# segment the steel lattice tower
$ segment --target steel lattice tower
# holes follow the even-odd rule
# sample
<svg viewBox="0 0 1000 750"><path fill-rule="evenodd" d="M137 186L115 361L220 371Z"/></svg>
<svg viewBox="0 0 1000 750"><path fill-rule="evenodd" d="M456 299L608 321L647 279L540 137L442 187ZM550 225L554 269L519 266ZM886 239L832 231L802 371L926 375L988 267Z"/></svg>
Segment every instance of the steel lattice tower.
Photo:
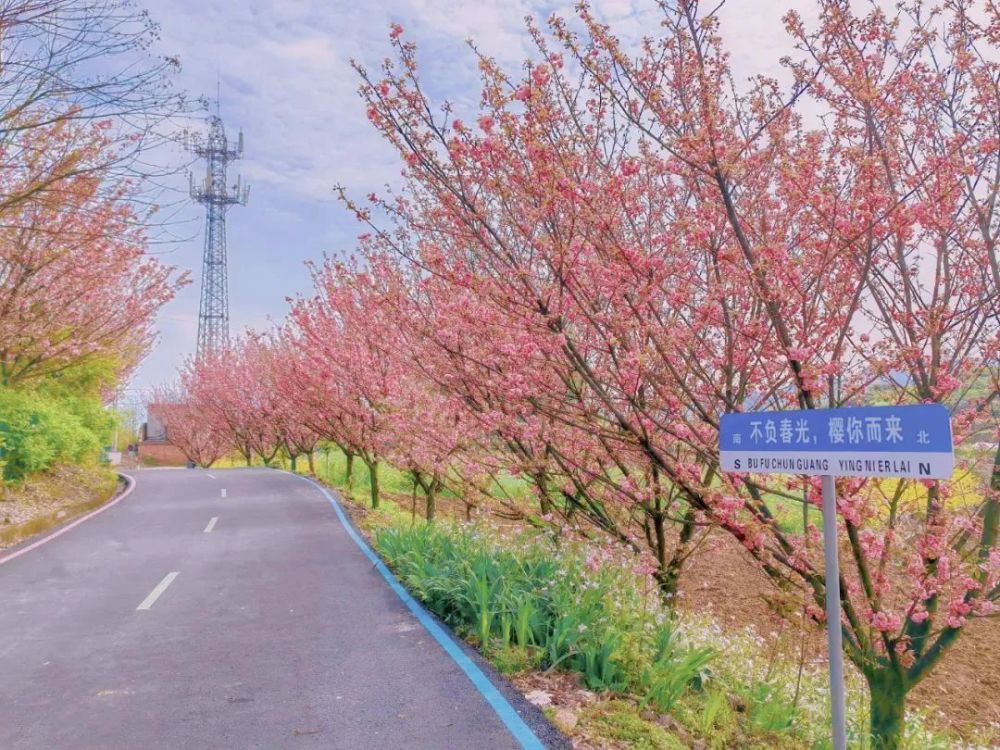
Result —
<svg viewBox="0 0 1000 750"><path fill-rule="evenodd" d="M221 118L216 114L209 118L209 132L207 137L194 135L188 142L189 150L206 160L206 175L202 184L196 185L192 175L190 179L190 194L193 199L206 206L205 238L197 346L197 356L218 351L228 345L229 321L226 234L225 224L227 211L230 205L246 205L250 186L243 185L239 177L234 185L227 186L227 167L230 162L243 157L243 135L240 131L235 148L230 147Z"/></svg>

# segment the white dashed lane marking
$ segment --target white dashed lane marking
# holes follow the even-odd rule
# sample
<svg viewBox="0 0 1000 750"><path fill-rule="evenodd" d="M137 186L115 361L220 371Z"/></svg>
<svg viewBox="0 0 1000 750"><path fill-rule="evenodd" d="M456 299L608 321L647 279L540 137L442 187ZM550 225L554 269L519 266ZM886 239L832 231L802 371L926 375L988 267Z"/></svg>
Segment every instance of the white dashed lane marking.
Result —
<svg viewBox="0 0 1000 750"><path fill-rule="evenodd" d="M150 593L137 608L137 610L149 610L158 599L170 585L179 574L179 572L170 572L164 578Z"/></svg>

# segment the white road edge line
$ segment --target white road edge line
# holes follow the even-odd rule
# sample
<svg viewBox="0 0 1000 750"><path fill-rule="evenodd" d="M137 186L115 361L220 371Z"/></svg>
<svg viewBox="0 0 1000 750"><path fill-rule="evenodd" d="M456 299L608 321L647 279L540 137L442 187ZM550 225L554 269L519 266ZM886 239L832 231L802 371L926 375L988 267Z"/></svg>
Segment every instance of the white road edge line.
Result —
<svg viewBox="0 0 1000 750"><path fill-rule="evenodd" d="M212 517L205 528L203 533L210 533L213 529L215 525L218 520L218 517Z"/></svg>
<svg viewBox="0 0 1000 750"><path fill-rule="evenodd" d="M222 498L226 498L227 496L227 490L224 488L222 488L220 492L221 492L221 496Z"/></svg>
<svg viewBox="0 0 1000 750"><path fill-rule="evenodd" d="M136 486L136 481L131 477L125 474L119 473L118 476L124 478L128 485L124 491L116 497L103 505L30 544L0 557L0 565L13 560L26 553L31 551L69 531L89 519L109 509L130 495Z"/></svg>
<svg viewBox="0 0 1000 750"><path fill-rule="evenodd" d="M164 578L149 594L136 609L137 611L144 610L149 610L157 600L179 574L179 572L170 572Z"/></svg>
<svg viewBox="0 0 1000 750"><path fill-rule="evenodd" d="M208 473L205 475L214 480L216 478L213 474L209 473Z"/></svg>

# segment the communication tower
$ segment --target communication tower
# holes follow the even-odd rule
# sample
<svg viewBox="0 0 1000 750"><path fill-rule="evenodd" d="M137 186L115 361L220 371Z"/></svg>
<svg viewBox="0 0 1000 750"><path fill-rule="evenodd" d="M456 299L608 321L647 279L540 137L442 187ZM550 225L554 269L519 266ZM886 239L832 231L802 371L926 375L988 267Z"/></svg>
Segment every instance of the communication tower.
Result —
<svg viewBox="0 0 1000 750"><path fill-rule="evenodd" d="M197 135L190 136L187 144L190 151L206 161L206 172L203 182L195 183L194 176L190 175L190 196L206 207L205 237L197 345L197 357L225 349L228 343L229 319L226 232L226 213L231 205L246 205L250 187L242 183L240 176L233 185L227 185L227 165L243 156L243 132L239 133L235 148L229 144L221 116L217 113L209 118L209 131L207 136Z"/></svg>

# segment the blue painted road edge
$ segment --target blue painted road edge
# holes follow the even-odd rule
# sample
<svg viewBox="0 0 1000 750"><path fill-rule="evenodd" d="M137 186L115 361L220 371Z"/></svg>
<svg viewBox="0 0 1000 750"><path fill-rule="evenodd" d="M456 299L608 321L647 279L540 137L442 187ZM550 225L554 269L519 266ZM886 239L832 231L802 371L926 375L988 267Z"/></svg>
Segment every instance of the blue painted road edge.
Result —
<svg viewBox="0 0 1000 750"><path fill-rule="evenodd" d="M395 593L464 673L483 696L513 736L525 750L544 750L544 745L501 693L471 659L461 649L421 604L417 602L354 528L335 497L324 487L305 476L284 471L318 488L330 502L347 533L372 563Z"/></svg>

